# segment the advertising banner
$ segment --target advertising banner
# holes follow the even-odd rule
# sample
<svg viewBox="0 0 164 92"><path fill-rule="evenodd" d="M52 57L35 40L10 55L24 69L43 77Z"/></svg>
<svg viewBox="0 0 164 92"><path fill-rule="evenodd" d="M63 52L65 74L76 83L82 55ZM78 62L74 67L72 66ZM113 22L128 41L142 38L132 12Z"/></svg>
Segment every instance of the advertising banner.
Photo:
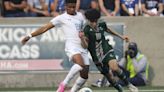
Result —
<svg viewBox="0 0 164 92"><path fill-rule="evenodd" d="M33 37L27 44L23 45L22 45L20 41L21 41L22 37L33 31L34 31L39 27L42 25L25 25L18 24L20 25L0 25L0 70L66 70L70 68L72 64L69 60L68 62L68 58L66 55L64 50L65 42L64 34L63 33L62 28L54 28L41 35L37 37ZM120 38L116 37L112 37L114 36L105 33L107 39L109 39L109 43L113 46L118 59L122 58L123 54L123 42ZM116 31L121 34L125 33L124 32L124 25L122 24L108 24L108 25L111 29ZM92 62L91 70L96 70L96 69Z"/></svg>

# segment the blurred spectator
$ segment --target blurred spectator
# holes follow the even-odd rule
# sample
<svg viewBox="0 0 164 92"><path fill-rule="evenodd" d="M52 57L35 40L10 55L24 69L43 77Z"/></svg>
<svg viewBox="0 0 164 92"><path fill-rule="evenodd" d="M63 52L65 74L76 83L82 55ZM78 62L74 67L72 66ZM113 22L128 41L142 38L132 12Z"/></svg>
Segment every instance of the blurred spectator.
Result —
<svg viewBox="0 0 164 92"><path fill-rule="evenodd" d="M121 8L120 15L123 16L138 16L139 12L138 2L139 4L138 0L121 0L120 4L121 2Z"/></svg>
<svg viewBox="0 0 164 92"><path fill-rule="evenodd" d="M119 63L119 64L123 69L126 74L129 78L128 79L133 85L138 86L145 86L148 82L148 73L149 67L147 59L144 54L141 53L138 48L136 43L134 42L130 42L128 46L128 50L125 53L125 58L122 59ZM124 86L126 85L121 81L119 81L120 84Z"/></svg>
<svg viewBox="0 0 164 92"><path fill-rule="evenodd" d="M118 16L119 14L119 12L120 0L98 0L98 1L100 8L100 9L104 15L105 14L107 16Z"/></svg>
<svg viewBox="0 0 164 92"><path fill-rule="evenodd" d="M25 12L24 11L25 7L26 9L27 4L26 0L4 0L3 4L4 6L4 17L26 17L27 16Z"/></svg>
<svg viewBox="0 0 164 92"><path fill-rule="evenodd" d="M94 9L99 9L99 7L98 0L92 0L91 4L91 8Z"/></svg>
<svg viewBox="0 0 164 92"><path fill-rule="evenodd" d="M164 15L164 0L163 1L163 17Z"/></svg>
<svg viewBox="0 0 164 92"><path fill-rule="evenodd" d="M76 7L77 11L79 11L83 12L88 9L92 8L93 9L98 9L98 4L97 0L77 0L77 4Z"/></svg>
<svg viewBox="0 0 164 92"><path fill-rule="evenodd" d="M0 0L0 17L2 17L3 13L2 14L3 10L3 6L2 8L3 0Z"/></svg>
<svg viewBox="0 0 164 92"><path fill-rule="evenodd" d="M32 13L32 16L41 17L46 16L46 17L50 16L50 13L48 11L48 6L49 0L28 0L29 11Z"/></svg>
<svg viewBox="0 0 164 92"><path fill-rule="evenodd" d="M0 17L2 17L1 10L0 8Z"/></svg>
<svg viewBox="0 0 164 92"><path fill-rule="evenodd" d="M162 16L163 7L162 0L141 0L142 6L142 12L144 16Z"/></svg>
<svg viewBox="0 0 164 92"><path fill-rule="evenodd" d="M54 17L64 12L65 10L65 0L49 0L49 11L51 14L51 16L55 16Z"/></svg>
<svg viewBox="0 0 164 92"><path fill-rule="evenodd" d="M142 16L143 15L142 10L141 0L138 0L139 4L138 2L139 14L137 15Z"/></svg>

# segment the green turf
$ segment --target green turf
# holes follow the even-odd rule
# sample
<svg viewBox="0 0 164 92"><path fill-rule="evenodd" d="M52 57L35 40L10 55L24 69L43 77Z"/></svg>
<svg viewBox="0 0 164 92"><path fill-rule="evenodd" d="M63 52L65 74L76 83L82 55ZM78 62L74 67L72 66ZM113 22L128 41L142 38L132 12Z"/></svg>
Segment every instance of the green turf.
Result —
<svg viewBox="0 0 164 92"><path fill-rule="evenodd" d="M56 90L56 88L51 88L53 87L47 88L41 87L43 88L0 88L0 92L55 92ZM146 86L144 87L137 87L139 88L139 92L164 92L164 87L158 87ZM94 92L118 92L112 87L104 87L100 88L94 87L90 87L93 91ZM127 88L125 86L124 88L125 92L129 92ZM69 90L65 91L68 92L68 91Z"/></svg>

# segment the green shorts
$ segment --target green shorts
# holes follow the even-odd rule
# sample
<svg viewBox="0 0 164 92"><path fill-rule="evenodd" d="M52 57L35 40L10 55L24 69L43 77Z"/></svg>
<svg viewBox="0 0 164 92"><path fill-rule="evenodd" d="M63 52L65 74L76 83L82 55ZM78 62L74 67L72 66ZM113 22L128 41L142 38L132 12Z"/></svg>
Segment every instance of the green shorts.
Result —
<svg viewBox="0 0 164 92"><path fill-rule="evenodd" d="M110 52L109 52L102 61L102 62L104 65L108 65L109 61L113 59L117 59L116 58L114 51Z"/></svg>

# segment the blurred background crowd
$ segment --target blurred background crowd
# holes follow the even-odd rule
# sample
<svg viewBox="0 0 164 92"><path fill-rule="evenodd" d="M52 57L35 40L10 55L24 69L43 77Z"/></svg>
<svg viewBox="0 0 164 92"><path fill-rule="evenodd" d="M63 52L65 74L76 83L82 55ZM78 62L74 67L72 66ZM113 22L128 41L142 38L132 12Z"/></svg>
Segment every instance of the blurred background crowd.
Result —
<svg viewBox="0 0 164 92"><path fill-rule="evenodd" d="M104 16L163 16L164 14L163 7L164 9L164 0L77 0L77 4L76 7L77 11L79 11L83 12L88 9L92 8L100 10ZM65 0L0 0L0 17L54 17L64 12L65 10Z"/></svg>

